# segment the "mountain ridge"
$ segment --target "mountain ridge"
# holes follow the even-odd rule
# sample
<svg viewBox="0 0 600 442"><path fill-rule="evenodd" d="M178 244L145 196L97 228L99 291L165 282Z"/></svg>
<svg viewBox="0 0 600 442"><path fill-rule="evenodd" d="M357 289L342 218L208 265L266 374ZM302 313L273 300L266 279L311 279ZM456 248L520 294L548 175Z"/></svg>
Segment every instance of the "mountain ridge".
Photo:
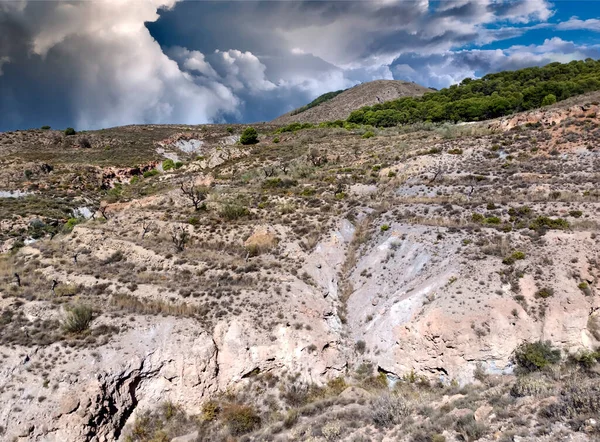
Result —
<svg viewBox="0 0 600 442"><path fill-rule="evenodd" d="M351 112L360 108L408 96L420 96L433 90L414 83L400 80L375 80L370 82L361 83L340 93L318 105L297 113L297 111L305 106L291 111L271 121L275 124L286 124L297 122L321 123L325 121L344 120L349 116Z"/></svg>

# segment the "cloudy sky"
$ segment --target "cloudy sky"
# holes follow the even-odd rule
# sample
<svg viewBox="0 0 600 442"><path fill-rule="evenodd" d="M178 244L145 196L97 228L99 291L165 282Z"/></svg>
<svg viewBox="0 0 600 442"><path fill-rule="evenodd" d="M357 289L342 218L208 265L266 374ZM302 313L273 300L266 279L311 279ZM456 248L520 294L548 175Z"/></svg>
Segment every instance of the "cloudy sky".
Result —
<svg viewBox="0 0 600 442"><path fill-rule="evenodd" d="M600 3L595 1L499 0L472 0L270 1L92 0L71 2L54 1L0 0L0 131L51 125L56 128L72 127L88 129L136 123L186 123L266 121L310 101L318 95L375 79L403 79L439 89L470 77L479 77L486 73L560 61L600 57Z"/></svg>

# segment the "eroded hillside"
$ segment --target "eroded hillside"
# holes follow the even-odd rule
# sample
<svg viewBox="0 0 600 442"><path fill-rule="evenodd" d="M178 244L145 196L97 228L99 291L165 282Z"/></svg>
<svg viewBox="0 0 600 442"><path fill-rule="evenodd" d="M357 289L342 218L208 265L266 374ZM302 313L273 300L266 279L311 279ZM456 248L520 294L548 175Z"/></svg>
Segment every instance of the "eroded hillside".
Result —
<svg viewBox="0 0 600 442"><path fill-rule="evenodd" d="M166 440L187 434L187 440L518 440L595 440L598 382L594 352L600 342L599 290L600 264L600 163L598 97L591 94L550 108L490 122L459 125L420 125L379 130L315 128L275 134L276 125L257 126L260 143L244 146L238 142L243 126L130 126L67 136L57 131L29 131L0 134L2 198L0 237L2 241L1 286L0 434L7 440L57 441ZM514 356L521 343L547 341L576 361L523 371Z"/></svg>

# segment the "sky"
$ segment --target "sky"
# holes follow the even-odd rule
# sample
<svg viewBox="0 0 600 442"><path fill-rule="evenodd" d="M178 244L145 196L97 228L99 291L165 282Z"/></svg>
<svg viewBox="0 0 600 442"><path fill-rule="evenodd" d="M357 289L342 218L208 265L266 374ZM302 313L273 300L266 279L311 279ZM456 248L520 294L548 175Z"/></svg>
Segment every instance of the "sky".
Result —
<svg viewBox="0 0 600 442"><path fill-rule="evenodd" d="M472 0L270 1L100 0L60 1L0 0L0 131L41 127L88 129L146 123L245 123L266 121L309 102L320 94L377 79L394 79L410 81L438 89L454 84L467 77L476 78L488 73L550 63L600 57L600 1L495 0Z"/></svg>

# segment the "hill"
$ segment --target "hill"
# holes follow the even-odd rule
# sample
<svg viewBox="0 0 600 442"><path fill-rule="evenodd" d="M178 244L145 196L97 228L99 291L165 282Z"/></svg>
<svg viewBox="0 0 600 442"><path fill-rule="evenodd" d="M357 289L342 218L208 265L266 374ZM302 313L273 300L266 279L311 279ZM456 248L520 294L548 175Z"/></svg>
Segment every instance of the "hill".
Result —
<svg viewBox="0 0 600 442"><path fill-rule="evenodd" d="M0 403L0 440L37 442L158 441L447 441L598 441L600 346L600 92L576 97L549 106L493 120L466 124L419 124L376 129L358 126L309 128L276 134L277 125L256 125L260 142L246 146L238 144L243 125L152 125L119 127L70 135L50 129L0 133Z"/></svg>
<svg viewBox="0 0 600 442"><path fill-rule="evenodd" d="M461 84L417 97L405 97L361 108L352 112L347 121L351 123L362 124L384 127L427 121L434 122L480 121L553 104L573 96L600 89L600 62L591 59L563 64L557 62L541 67L534 67L511 71L489 74L477 80L466 78Z"/></svg>
<svg viewBox="0 0 600 442"><path fill-rule="evenodd" d="M351 112L362 107L408 96L419 96L431 90L410 82L394 80L377 80L367 83L363 83L346 90L327 93L305 106L276 118L272 123L277 124L289 124L295 122L303 122L318 123L326 121L345 120Z"/></svg>

